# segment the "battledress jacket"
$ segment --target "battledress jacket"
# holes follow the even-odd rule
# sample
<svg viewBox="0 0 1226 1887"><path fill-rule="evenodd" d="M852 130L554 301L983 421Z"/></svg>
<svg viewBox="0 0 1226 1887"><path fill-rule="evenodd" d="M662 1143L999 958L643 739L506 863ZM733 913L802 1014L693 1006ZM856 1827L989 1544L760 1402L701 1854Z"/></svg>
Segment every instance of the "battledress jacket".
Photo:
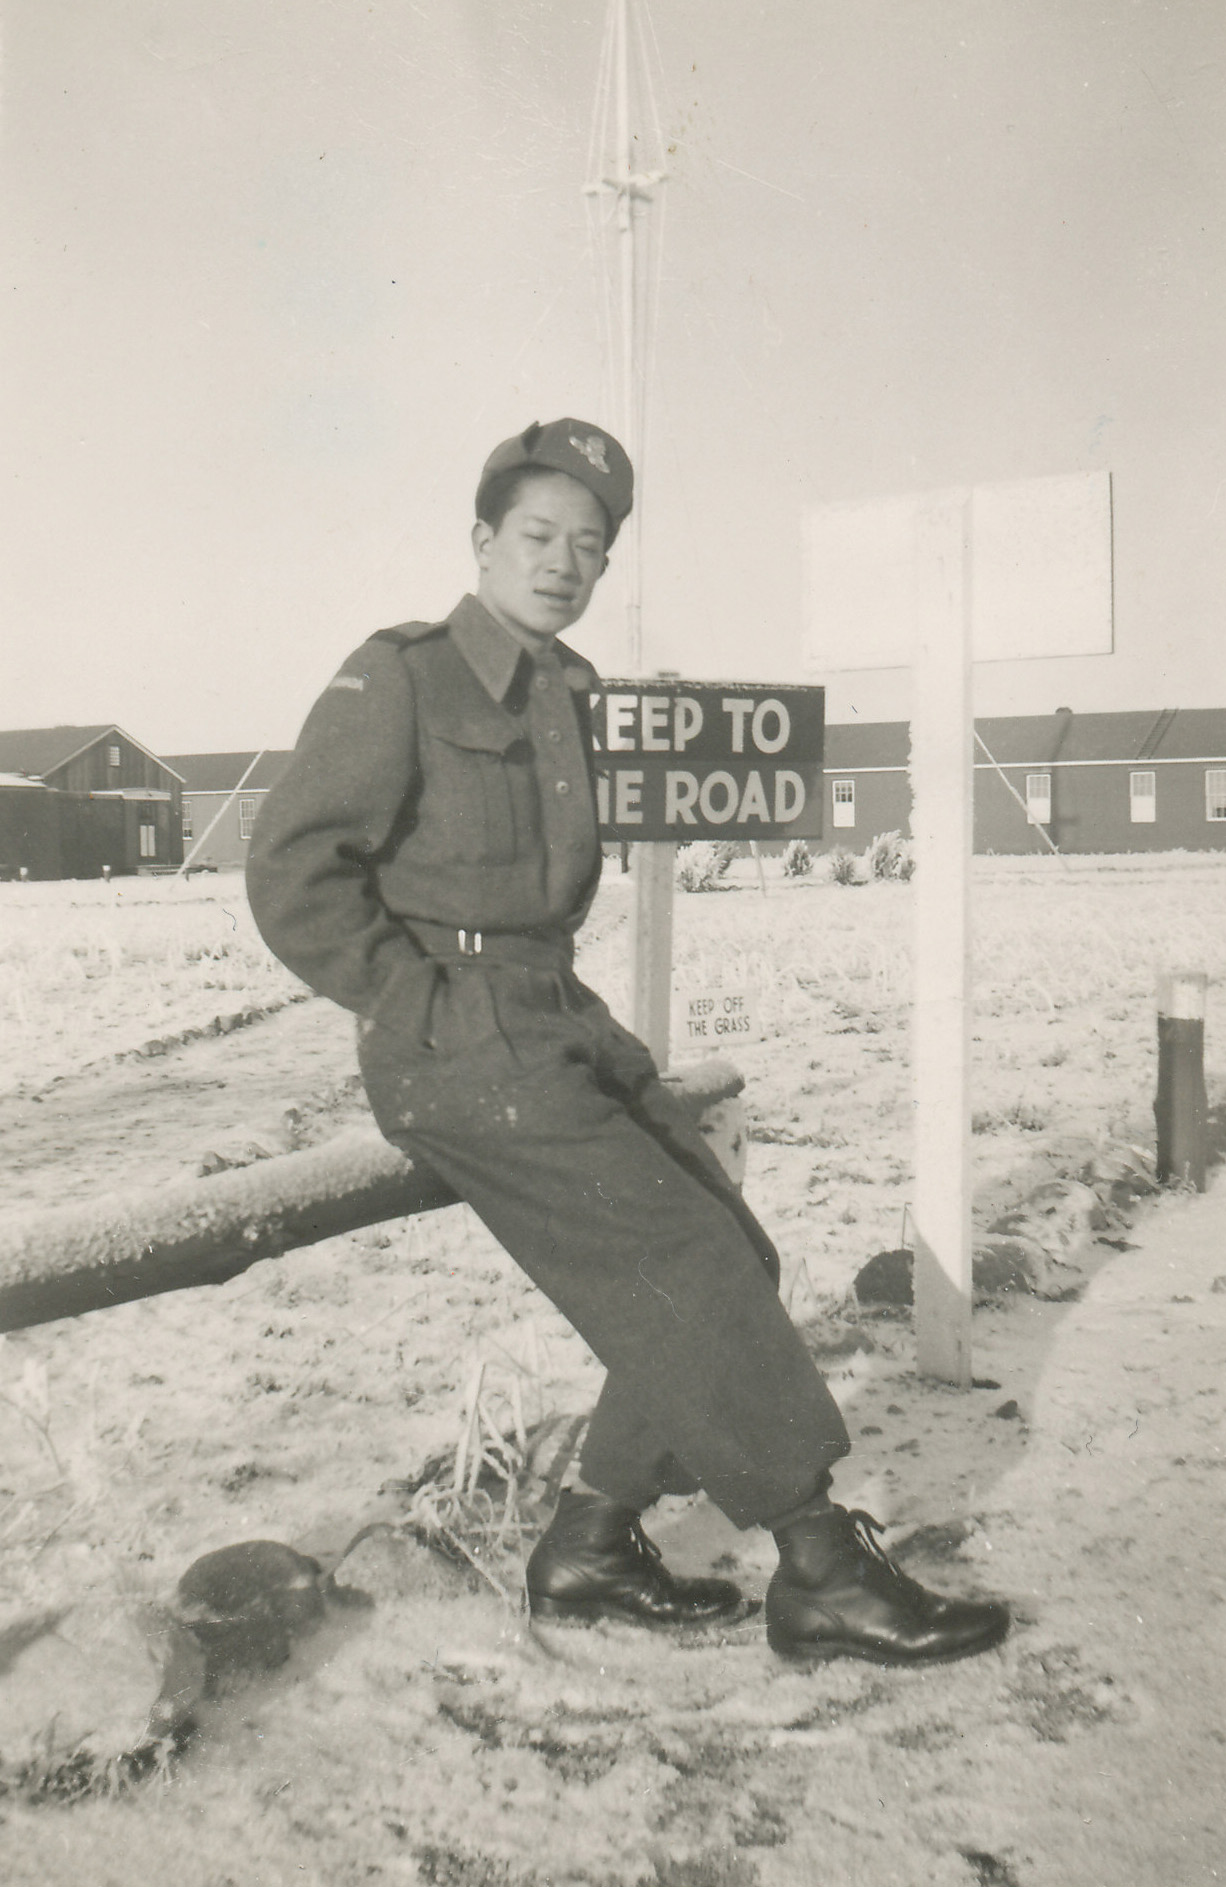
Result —
<svg viewBox="0 0 1226 1887"><path fill-rule="evenodd" d="M273 952L317 992L374 1021L414 1012L434 974L411 930L415 919L474 932L573 932L586 916L600 873L592 768L589 693L599 680L590 663L560 642L536 661L469 595L443 622L378 632L345 661L310 713L287 771L268 795L252 836L247 869L248 896L257 925Z"/></svg>

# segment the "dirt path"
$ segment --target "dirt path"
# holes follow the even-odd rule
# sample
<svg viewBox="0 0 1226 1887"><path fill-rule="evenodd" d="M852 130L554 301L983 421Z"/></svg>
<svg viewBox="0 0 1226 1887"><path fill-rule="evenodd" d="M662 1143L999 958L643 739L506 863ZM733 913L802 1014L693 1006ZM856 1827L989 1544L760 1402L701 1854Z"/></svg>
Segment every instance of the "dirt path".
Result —
<svg viewBox="0 0 1226 1887"><path fill-rule="evenodd" d="M152 1185L192 1173L210 1151L248 1135L275 1134L287 1105L305 1106L344 1087L357 1073L352 1019L332 1004L312 999L296 1002L248 1026L223 1034L204 1036L153 1056L130 1055L100 1063L58 1081L38 1099L0 1097L0 1143L4 1151L4 1207L78 1200L97 1190Z"/></svg>

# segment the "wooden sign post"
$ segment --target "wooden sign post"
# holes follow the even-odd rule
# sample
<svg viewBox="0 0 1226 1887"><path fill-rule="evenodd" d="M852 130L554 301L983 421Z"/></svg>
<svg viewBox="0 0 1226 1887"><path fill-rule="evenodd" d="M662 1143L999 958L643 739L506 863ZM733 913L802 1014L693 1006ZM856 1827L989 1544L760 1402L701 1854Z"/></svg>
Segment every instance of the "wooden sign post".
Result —
<svg viewBox="0 0 1226 1887"><path fill-rule="evenodd" d="M807 666L815 673L909 666L912 675L911 768L915 857L913 1081L915 1132L914 1283L918 1370L966 1389L971 1385L972 1245L970 1142L970 876L973 847L973 661L1110 653L1113 645L1111 492L1109 475L1097 472L823 507L811 513L807 527Z"/></svg>
<svg viewBox="0 0 1226 1887"><path fill-rule="evenodd" d="M630 963L631 1030L649 1049L660 1071L667 1070L671 1057L671 1015L673 944L673 908L676 843L662 842L635 844L634 856L637 881L631 916Z"/></svg>
<svg viewBox="0 0 1226 1887"><path fill-rule="evenodd" d="M911 730L912 828L915 862L913 1081L915 1136L914 1289L917 1365L920 1371L967 1389L971 1383L972 1236L969 1116L970 1004L970 924L969 865L973 842L973 730L971 642L971 526L969 493L937 494L920 506L915 521L915 639Z"/></svg>

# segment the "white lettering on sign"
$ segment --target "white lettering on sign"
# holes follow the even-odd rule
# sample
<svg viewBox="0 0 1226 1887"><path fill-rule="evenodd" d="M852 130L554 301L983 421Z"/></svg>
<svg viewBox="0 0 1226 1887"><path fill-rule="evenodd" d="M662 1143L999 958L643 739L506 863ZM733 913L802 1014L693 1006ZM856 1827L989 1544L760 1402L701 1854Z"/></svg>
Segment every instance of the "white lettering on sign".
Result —
<svg viewBox="0 0 1226 1887"><path fill-rule="evenodd" d="M688 744L702 729L704 717L701 704L691 696L678 696L674 704L673 746L676 752L683 753Z"/></svg>
<svg viewBox="0 0 1226 1887"><path fill-rule="evenodd" d="M764 825L792 825L805 811L805 779L785 766L769 768L765 780L755 767L742 786L723 767L701 777L671 765L664 777L664 826L669 827L697 827L701 815L707 825L751 825L755 819ZM596 817L601 825L641 825L643 821L643 767L621 765L613 771L613 786L606 774L596 774Z"/></svg>
<svg viewBox="0 0 1226 1887"><path fill-rule="evenodd" d="M778 699L770 698L757 704L754 711L752 723L752 737L759 752L767 754L778 753L787 745L791 731L790 717L787 708ZM768 736L765 730L767 717L773 717L776 724L773 736Z"/></svg>
<svg viewBox="0 0 1226 1887"><path fill-rule="evenodd" d="M754 769L748 776L737 813L738 823L745 823L753 817L769 824L771 818L760 773Z"/></svg>
<svg viewBox="0 0 1226 1887"><path fill-rule="evenodd" d="M717 987L679 993L674 1002L674 1034L680 1044L690 1043L698 1047L732 1039L744 1041L760 1039L762 1033L755 989L743 986Z"/></svg>
<svg viewBox="0 0 1226 1887"><path fill-rule="evenodd" d="M806 798L803 777L791 770L781 769L773 774L773 811L761 771L750 770L741 789L732 774L719 768L701 778L691 771L670 769L665 775L664 822L668 826L699 824L698 811L709 824L747 824L754 819L763 823L793 823L803 812ZM632 777L641 782L641 772Z"/></svg>
<svg viewBox="0 0 1226 1887"><path fill-rule="evenodd" d="M744 752L745 724L755 705L751 698L724 697L721 705L725 713L729 714L732 720L731 737L731 751L735 756Z"/></svg>
<svg viewBox="0 0 1226 1887"><path fill-rule="evenodd" d="M791 719L787 707L777 698L768 698L758 702L746 697L724 697L722 707L731 719L730 738L731 751L735 756L744 753L746 746L746 724L748 720L754 747L761 753L774 755L786 747L791 736Z"/></svg>
<svg viewBox="0 0 1226 1887"><path fill-rule="evenodd" d="M641 824L643 817L641 802L643 771L620 769L616 775L614 824Z"/></svg>
<svg viewBox="0 0 1226 1887"><path fill-rule="evenodd" d="M668 729L670 697L645 695L642 697L641 718L642 749L646 752L670 752L671 746Z"/></svg>
<svg viewBox="0 0 1226 1887"><path fill-rule="evenodd" d="M712 824L722 824L733 818L736 811L738 796L737 783L731 774L723 770L715 770L706 776L701 785L699 796L699 804L704 817Z"/></svg>
<svg viewBox="0 0 1226 1887"><path fill-rule="evenodd" d="M635 745L634 725L640 699L636 694L618 693L607 695L607 744L610 751L634 750Z"/></svg>
<svg viewBox="0 0 1226 1887"><path fill-rule="evenodd" d="M702 730L704 719L701 703L689 696L670 697L666 695L618 693L606 695L606 738L608 751L639 751L655 753L684 752L687 746ZM781 742L762 746L762 751L776 752L787 739L786 731ZM762 702L759 711L779 707L778 703ZM598 705L600 696L593 696L593 703ZM784 709L784 728L787 723Z"/></svg>
<svg viewBox="0 0 1226 1887"><path fill-rule="evenodd" d="M665 821L669 826L680 822L690 825L697 825L697 816L693 809L698 796L698 781L696 775L690 772L669 770L665 777Z"/></svg>
<svg viewBox="0 0 1226 1887"><path fill-rule="evenodd" d="M781 769L775 776L775 810L774 815L776 823L790 823L798 817L804 809L806 796L803 778L792 770Z"/></svg>

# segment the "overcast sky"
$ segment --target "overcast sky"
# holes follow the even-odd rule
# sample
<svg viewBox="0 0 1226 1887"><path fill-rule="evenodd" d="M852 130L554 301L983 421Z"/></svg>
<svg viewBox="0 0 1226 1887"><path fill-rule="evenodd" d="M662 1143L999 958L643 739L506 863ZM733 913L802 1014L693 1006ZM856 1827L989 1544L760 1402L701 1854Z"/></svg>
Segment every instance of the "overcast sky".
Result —
<svg viewBox="0 0 1226 1887"><path fill-rule="evenodd" d="M0 727L110 721L161 752L290 745L310 701L346 652L376 626L445 613L470 582L470 501L482 458L509 432L565 412L613 426L582 193L605 7L597 0L4 0L4 637ZM800 680L803 507L935 486L1107 469L1115 478L1115 655L983 668L977 686L981 712L1226 704L1225 10L1218 0L654 0L658 96L670 167L644 516L647 661L693 675ZM833 680L831 718L905 713L898 672ZM617 571L576 640L606 670L620 666Z"/></svg>

